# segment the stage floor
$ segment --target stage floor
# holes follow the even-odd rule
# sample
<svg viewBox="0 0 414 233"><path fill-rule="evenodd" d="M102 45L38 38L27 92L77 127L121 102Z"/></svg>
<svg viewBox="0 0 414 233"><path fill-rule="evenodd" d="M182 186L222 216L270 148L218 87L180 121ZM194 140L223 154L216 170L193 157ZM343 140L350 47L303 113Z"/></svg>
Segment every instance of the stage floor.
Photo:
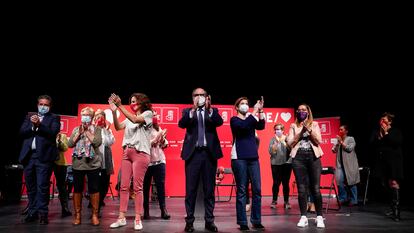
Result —
<svg viewBox="0 0 414 233"><path fill-rule="evenodd" d="M265 227L267 232L281 232L285 233L296 232L342 232L346 233L393 232L405 232L410 233L414 232L414 213L413 211L402 208L401 221L396 222L384 216L383 212L388 207L382 204L378 205L373 203L369 203L364 207L343 207L340 211L330 210L324 216L326 225L326 229L317 229L312 220L307 228L300 228L296 227L299 217L298 203L296 197L291 198L292 209L288 210L284 210L282 204L279 204L276 209L270 209L271 197L264 197L262 209L262 223ZM23 199L20 203L5 205L0 207L0 232L24 233L47 232L71 233L132 232L134 215L133 210L133 202L131 199L127 215L127 226L116 229L110 229L109 226L116 218L118 214L119 201L108 197L105 201L106 205L102 210L101 226L91 226L89 217L91 211L86 207L88 202L84 199L82 215L82 224L79 226L72 226L72 217L60 218L60 212L61 210L59 201L56 197L50 202L49 225L40 225L36 222L32 223L21 223L22 216L20 214L21 210L26 206L27 201ZM164 220L160 218L160 213L157 202L151 202L150 213L152 217L150 220L144 220L143 223L144 228L143 232L184 232L185 220L184 222L185 211L183 198L167 198L167 205L169 212L172 216L170 220ZM236 223L235 199L234 196L230 202L224 202L216 203L215 214L216 217L215 222L220 232L240 232ZM195 232L207 232L204 228L204 220L202 214L196 220L194 224L195 228ZM314 218L315 214L309 214L308 218ZM72 201L69 206L72 210ZM252 228L249 232L255 232ZM334 203L331 207L336 207Z"/></svg>

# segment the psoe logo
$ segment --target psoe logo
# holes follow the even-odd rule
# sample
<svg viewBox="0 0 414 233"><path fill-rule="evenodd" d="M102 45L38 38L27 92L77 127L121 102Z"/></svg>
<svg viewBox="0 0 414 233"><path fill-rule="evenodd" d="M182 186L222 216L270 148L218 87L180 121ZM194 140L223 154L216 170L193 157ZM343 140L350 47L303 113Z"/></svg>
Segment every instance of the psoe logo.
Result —
<svg viewBox="0 0 414 233"><path fill-rule="evenodd" d="M223 120L223 124L228 124L226 125L230 124L230 120L233 115L233 111L232 108L219 108L218 111L219 109L219 114L220 114Z"/></svg>
<svg viewBox="0 0 414 233"><path fill-rule="evenodd" d="M321 135L329 135L331 134L331 130L330 123L329 121L318 121L320 127Z"/></svg>
<svg viewBox="0 0 414 233"><path fill-rule="evenodd" d="M166 107L161 109L162 121L163 124L178 124L178 114L179 110L178 107Z"/></svg>

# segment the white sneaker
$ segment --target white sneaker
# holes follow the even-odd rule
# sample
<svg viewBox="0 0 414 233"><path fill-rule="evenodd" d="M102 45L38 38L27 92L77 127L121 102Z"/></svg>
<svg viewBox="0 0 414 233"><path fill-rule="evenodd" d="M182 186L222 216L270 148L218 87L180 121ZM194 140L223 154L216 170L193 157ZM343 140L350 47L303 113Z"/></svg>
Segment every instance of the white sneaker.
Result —
<svg viewBox="0 0 414 233"><path fill-rule="evenodd" d="M140 220L134 220L134 230L135 230L139 231L143 229L142 221Z"/></svg>
<svg viewBox="0 0 414 233"><path fill-rule="evenodd" d="M126 225L127 224L126 219L126 218L119 219L119 217L116 222L115 222L110 225L110 228L118 228Z"/></svg>
<svg viewBox="0 0 414 233"><path fill-rule="evenodd" d="M305 216L301 216L301 217L298 223L297 224L298 227L304 227L308 226L308 218Z"/></svg>
<svg viewBox="0 0 414 233"><path fill-rule="evenodd" d="M317 228L325 228L324 220L322 216L317 216L316 220L315 221L315 222L317 226Z"/></svg>

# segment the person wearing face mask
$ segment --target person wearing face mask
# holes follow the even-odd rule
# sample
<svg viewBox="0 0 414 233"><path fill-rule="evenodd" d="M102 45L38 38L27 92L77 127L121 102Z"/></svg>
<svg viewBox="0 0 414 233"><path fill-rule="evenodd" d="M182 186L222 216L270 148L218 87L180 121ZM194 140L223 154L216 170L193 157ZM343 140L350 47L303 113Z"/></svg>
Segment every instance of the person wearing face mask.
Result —
<svg viewBox="0 0 414 233"><path fill-rule="evenodd" d="M181 154L181 158L185 161L186 190L185 203L186 211L187 215L185 219L186 223L184 230L186 232L194 232L194 224L195 219L194 214L199 180L202 179L204 196L205 220L205 229L212 232L217 232L218 230L214 222L214 215L215 195L214 191L215 187L215 179L217 168L217 160L223 157L217 132L217 128L223 124L223 120L219 114L217 108L211 107L211 97L207 95L206 91L201 88L197 88L192 91L193 107L184 109L182 113L182 117L179 121L178 126L186 131Z"/></svg>
<svg viewBox="0 0 414 233"><path fill-rule="evenodd" d="M336 169L335 173L338 187L338 192L339 200L342 204L349 203L349 206L353 206L358 205L357 185L360 181L360 177L358 161L357 156L355 152L355 148L356 144L354 138L348 135L348 125L341 125L339 128L339 135L337 135L337 143L333 146L332 151L337 155L336 164Z"/></svg>
<svg viewBox="0 0 414 233"><path fill-rule="evenodd" d="M125 108L122 104L119 96L115 94L111 95L108 100L112 111L114 125L116 130L125 130L122 144L123 148L123 157L121 163L120 205L118 219L110 225L110 228L118 228L127 225L126 216L130 194L130 187L131 177L133 177L133 189L136 195L134 199L135 205L135 211L134 230L142 230L143 228L141 217L143 213L143 185L145 174L150 163L151 139L151 134L153 126L153 112L152 105L147 95L140 93L133 93L130 98L130 108L132 113ZM119 122L116 112L118 110L127 118L123 121Z"/></svg>
<svg viewBox="0 0 414 233"><path fill-rule="evenodd" d="M253 228L260 230L264 230L261 217L261 183L260 168L258 150L258 145L255 134L256 130L263 130L265 127L265 117L263 109L263 96L254 106L253 112L249 115L249 103L247 97L241 97L236 100L234 107L237 112L237 116L233 116L230 121L230 124L233 137L233 146L231 152L231 166L235 177L236 185L236 205L237 223L240 227L239 230L244 231L249 230L246 212L246 196L248 180L250 180L252 188L252 203L250 219ZM258 114L258 118L254 117Z"/></svg>
<svg viewBox="0 0 414 233"><path fill-rule="evenodd" d="M95 126L101 128L102 136L102 143L99 147L100 154L102 154L102 166L100 176L100 195L99 210L105 205L104 201L108 191L110 182L110 178L113 173L114 175L114 168L112 156L112 151L111 146L114 144L115 140L114 136L111 130L109 125L106 120L106 115L104 111L99 108L95 113L93 122Z"/></svg>
<svg viewBox="0 0 414 233"><path fill-rule="evenodd" d="M307 205L308 189L313 196L317 215L316 220L316 224L318 228L325 228L324 219L322 215L322 198L320 190L320 180L322 167L320 158L323 154L320 144L322 140L320 128L317 122L313 121L313 116L309 105L305 104L300 104L297 109L295 122L291 124L287 141L288 146L291 148L292 165L296 180L298 191L298 200L301 214L301 218L297 224L298 227L304 227L308 226L307 209Z"/></svg>
<svg viewBox="0 0 414 233"><path fill-rule="evenodd" d="M381 184L391 192L391 209L385 213L390 217L395 221L400 221L400 184L403 178L403 159L402 144L403 138L400 130L392 126L395 116L388 112L382 114L379 123L379 127L373 132L370 140L373 152L373 177L381 181Z"/></svg>
<svg viewBox="0 0 414 233"><path fill-rule="evenodd" d="M74 185L73 202L75 212L74 214L73 225L77 225L81 224L82 197L83 189L84 191L85 176L87 176L88 191L90 195L90 199L92 210L92 216L91 221L92 225L96 226L100 224L98 215L99 211L99 206L100 196L99 192L100 188L100 173L102 165L102 155L99 148L102 143L102 131L100 127L97 127L91 123L95 113L92 107L86 107L81 110L81 123L79 126L75 127L68 142L68 147L73 149L72 159L73 181Z"/></svg>
<svg viewBox="0 0 414 233"><path fill-rule="evenodd" d="M23 220L24 223L36 221L40 217L39 223L43 225L48 223L48 211L50 180L54 161L56 161L58 156L58 149L56 143L56 137L60 130L60 117L54 114L49 112L52 102L51 96L46 95L40 95L37 100L38 113L31 112L25 119L20 129L20 135L23 139L23 143L19 157L19 161L24 167L24 175L27 191L29 205L26 216Z"/></svg>
<svg viewBox="0 0 414 233"><path fill-rule="evenodd" d="M292 171L291 160L289 156L290 151L287 145L286 139L286 135L284 135L284 125L280 123L274 124L275 135L270 142L268 151L269 151L271 162L271 166L273 182L272 191L273 197L271 205L271 208L276 208L280 184L284 185L283 186L284 204L284 209L290 209L291 207L289 203L289 191L290 193L289 183Z"/></svg>

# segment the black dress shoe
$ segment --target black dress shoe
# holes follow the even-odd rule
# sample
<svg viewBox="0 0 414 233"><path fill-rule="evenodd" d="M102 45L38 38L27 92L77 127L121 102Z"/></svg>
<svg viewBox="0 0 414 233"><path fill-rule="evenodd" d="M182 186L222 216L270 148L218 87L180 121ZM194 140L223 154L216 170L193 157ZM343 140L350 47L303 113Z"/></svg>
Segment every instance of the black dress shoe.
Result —
<svg viewBox="0 0 414 233"><path fill-rule="evenodd" d="M214 223L214 222L210 223L206 223L205 225L205 229L207 229L209 231L214 232L218 232L218 228L217 227Z"/></svg>
<svg viewBox="0 0 414 233"><path fill-rule="evenodd" d="M194 230L194 228L193 223L186 223L186 225L184 231L187 232L193 232Z"/></svg>
<svg viewBox="0 0 414 233"><path fill-rule="evenodd" d="M264 230L265 227L260 223L256 224L252 224L253 228L257 229L258 230Z"/></svg>
<svg viewBox="0 0 414 233"><path fill-rule="evenodd" d="M170 216L166 208L165 207L161 209L161 218L166 220L170 219Z"/></svg>
<svg viewBox="0 0 414 233"><path fill-rule="evenodd" d="M240 225L240 230L242 231L246 231L250 230L248 226L246 225Z"/></svg>
<svg viewBox="0 0 414 233"><path fill-rule="evenodd" d="M47 216L41 216L40 219L39 224L42 225L47 225L49 223L48 218Z"/></svg>
<svg viewBox="0 0 414 233"><path fill-rule="evenodd" d="M66 209L62 210L61 217L64 218L65 217L72 216L72 213L68 210L67 209L65 210Z"/></svg>
<svg viewBox="0 0 414 233"><path fill-rule="evenodd" d="M25 218L23 219L23 223L27 223L36 221L39 217L38 216L37 214L27 214Z"/></svg>

